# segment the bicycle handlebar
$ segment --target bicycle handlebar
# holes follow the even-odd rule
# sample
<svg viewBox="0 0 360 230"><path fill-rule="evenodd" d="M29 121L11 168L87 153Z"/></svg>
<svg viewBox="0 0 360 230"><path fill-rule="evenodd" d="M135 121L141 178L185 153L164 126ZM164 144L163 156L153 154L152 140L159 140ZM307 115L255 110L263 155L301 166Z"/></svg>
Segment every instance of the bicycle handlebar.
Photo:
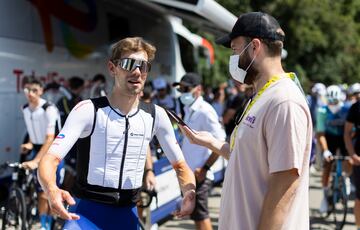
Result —
<svg viewBox="0 0 360 230"><path fill-rule="evenodd" d="M333 160L342 160L342 161L346 160L350 160L352 158L349 156L332 156Z"/></svg>

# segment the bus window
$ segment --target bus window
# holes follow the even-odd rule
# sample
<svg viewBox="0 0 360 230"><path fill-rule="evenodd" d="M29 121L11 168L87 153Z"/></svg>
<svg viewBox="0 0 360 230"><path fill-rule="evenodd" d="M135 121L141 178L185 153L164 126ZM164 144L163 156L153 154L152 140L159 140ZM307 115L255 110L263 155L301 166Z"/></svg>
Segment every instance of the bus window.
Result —
<svg viewBox="0 0 360 230"><path fill-rule="evenodd" d="M184 68L186 72L196 72L196 66L194 52L194 46L187 40L183 37L179 35L177 35L179 43L180 48L181 60Z"/></svg>
<svg viewBox="0 0 360 230"><path fill-rule="evenodd" d="M114 14L110 13L107 14L107 15L109 34L109 39L112 43L112 41L117 41L130 35L129 20L124 17L118 16Z"/></svg>

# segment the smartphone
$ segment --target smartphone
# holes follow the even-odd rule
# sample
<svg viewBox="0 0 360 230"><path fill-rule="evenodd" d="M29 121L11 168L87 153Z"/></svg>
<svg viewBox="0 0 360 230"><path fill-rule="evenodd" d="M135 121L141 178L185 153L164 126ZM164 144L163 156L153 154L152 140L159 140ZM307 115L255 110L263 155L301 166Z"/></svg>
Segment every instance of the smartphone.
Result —
<svg viewBox="0 0 360 230"><path fill-rule="evenodd" d="M164 109L170 118L180 125L188 127L193 133L194 131L180 118L174 111L166 109L165 107Z"/></svg>
<svg viewBox="0 0 360 230"><path fill-rule="evenodd" d="M166 109L165 110L169 117L177 123L183 126L187 126L183 120L173 111Z"/></svg>

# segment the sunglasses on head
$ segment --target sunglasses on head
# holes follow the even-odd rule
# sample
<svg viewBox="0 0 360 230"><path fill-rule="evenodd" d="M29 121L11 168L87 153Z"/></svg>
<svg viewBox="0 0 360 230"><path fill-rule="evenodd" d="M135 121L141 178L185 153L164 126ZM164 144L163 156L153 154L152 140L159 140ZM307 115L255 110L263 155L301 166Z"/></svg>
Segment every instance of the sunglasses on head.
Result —
<svg viewBox="0 0 360 230"><path fill-rule="evenodd" d="M130 58L123 58L119 60L117 60L117 65L124 70L131 72L135 70L138 67L141 73L146 73L150 72L151 68L151 64L147 61L142 60L138 60Z"/></svg>

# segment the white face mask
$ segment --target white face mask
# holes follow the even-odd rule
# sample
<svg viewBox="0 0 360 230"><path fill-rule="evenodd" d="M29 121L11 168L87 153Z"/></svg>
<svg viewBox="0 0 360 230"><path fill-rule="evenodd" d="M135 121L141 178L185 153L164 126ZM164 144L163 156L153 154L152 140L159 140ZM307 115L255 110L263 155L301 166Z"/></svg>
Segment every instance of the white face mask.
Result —
<svg viewBox="0 0 360 230"><path fill-rule="evenodd" d="M249 65L245 70L239 67L239 63L240 57L245 51L249 46L252 43L250 42L241 52L240 54L236 55L231 55L229 61L229 71L233 79L243 84L247 73L248 68L249 69L256 57L256 56L253 58Z"/></svg>
<svg viewBox="0 0 360 230"><path fill-rule="evenodd" d="M189 105L193 103L195 100L195 99L192 93L190 92L186 92L188 93L182 93L180 97L180 101L185 105Z"/></svg>
<svg viewBox="0 0 360 230"><path fill-rule="evenodd" d="M333 105L331 104L328 105L329 110L334 114L335 114L340 111L341 107L342 109L343 103L341 102L338 103Z"/></svg>

